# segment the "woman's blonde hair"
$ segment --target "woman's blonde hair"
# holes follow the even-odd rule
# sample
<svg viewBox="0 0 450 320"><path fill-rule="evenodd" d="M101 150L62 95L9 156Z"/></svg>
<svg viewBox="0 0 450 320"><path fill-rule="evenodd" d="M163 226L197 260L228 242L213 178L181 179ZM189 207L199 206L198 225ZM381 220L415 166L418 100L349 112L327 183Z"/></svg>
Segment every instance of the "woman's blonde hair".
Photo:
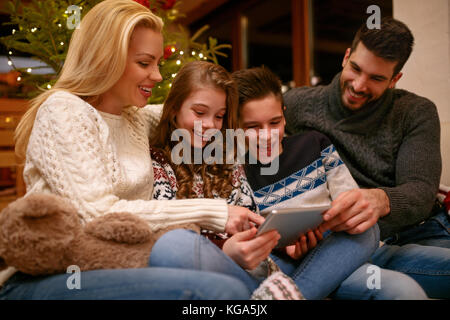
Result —
<svg viewBox="0 0 450 320"><path fill-rule="evenodd" d="M195 61L186 64L180 69L172 83L172 86L164 105L160 122L156 130L156 135L149 144L153 147L160 149L163 153L164 158L168 160L174 170L177 180L178 185L177 198L196 198L197 196L193 189L193 177L195 173L201 176L204 184L203 189L204 197L209 198L213 198L215 193L223 198L227 198L236 184L233 181L233 169L232 165L226 164L187 164L183 163L179 165L173 164L171 157L171 151L176 143L171 141L172 132L177 128L175 118L185 100L196 90L209 87L222 90L226 93L226 104L227 110L225 114L222 129L222 133L225 138L225 129L235 129L237 125L238 93L237 88L231 76L223 67L204 61ZM226 150L225 145L223 150Z"/></svg>
<svg viewBox="0 0 450 320"><path fill-rule="evenodd" d="M30 107L21 119L15 132L16 153L19 158L24 160L31 131L39 108L48 97L56 91L65 90L86 100L95 99L114 85L120 78L125 70L130 40L133 32L138 27L146 27L158 32L162 32L163 24L162 19L153 14L148 8L132 0L105 0L92 8L83 18L78 29L73 32L65 62L58 79L52 89L44 92L32 100Z"/></svg>

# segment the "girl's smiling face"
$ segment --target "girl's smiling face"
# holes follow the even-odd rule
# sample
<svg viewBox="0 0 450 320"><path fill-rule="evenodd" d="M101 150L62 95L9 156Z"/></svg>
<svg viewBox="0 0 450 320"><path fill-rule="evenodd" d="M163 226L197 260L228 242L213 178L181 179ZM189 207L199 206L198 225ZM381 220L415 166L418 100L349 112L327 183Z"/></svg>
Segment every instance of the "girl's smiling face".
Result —
<svg viewBox="0 0 450 320"><path fill-rule="evenodd" d="M223 124L223 120L227 110L226 103L226 94L223 90L211 87L204 87L193 91L183 103L180 109L175 116L175 122L178 129L184 129L189 131L191 146L200 147L204 147L210 139L213 131L221 130Z"/></svg>

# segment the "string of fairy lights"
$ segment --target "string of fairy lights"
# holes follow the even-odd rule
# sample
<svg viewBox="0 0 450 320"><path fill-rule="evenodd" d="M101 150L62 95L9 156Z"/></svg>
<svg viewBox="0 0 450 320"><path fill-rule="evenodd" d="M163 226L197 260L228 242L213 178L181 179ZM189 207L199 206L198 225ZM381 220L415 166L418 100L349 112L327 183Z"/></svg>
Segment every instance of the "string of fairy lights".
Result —
<svg viewBox="0 0 450 320"><path fill-rule="evenodd" d="M217 45L217 41L210 42L209 45L194 41L209 26L204 26L191 39L188 34L172 32L167 35L166 43L164 49L164 58L161 63L160 69L163 79L156 87L151 98L150 103L162 103L172 85L173 78L175 78L179 69L187 62L195 60L208 60L218 63L216 55L227 56L219 50L232 47L228 45ZM66 11L61 11L60 19L53 20L55 28L51 28L50 34L51 40L51 47L42 52L46 59L50 58L44 54L47 52L56 57L58 63L27 66L18 68L13 59L16 54L19 56L20 46L11 46L7 53L8 64L13 70L17 72L17 83L30 83L37 88L44 89L51 89L56 79L57 74L64 61L64 54L69 43L71 32L58 32L58 29L66 27L65 21L69 27L69 22L74 16L70 11L68 7ZM23 39L28 39L31 32L33 41L41 39L48 39L48 28L39 27L40 20L38 24L28 23L19 24L12 31L13 38L19 42ZM159 12L165 23L165 27L175 21L178 15L178 11L174 9ZM35 70L49 67L53 70L47 74L44 74ZM41 61L47 61L41 57L37 56L30 50L31 55ZM84 8L79 6L80 11Z"/></svg>
<svg viewBox="0 0 450 320"><path fill-rule="evenodd" d="M24 72L22 71L24 68L17 68L12 59L13 55L13 51L9 49L7 58L8 60L8 65L12 67L13 70L16 70L20 72ZM65 10L63 16L63 20L67 20L69 16L69 11ZM29 29L31 33L34 33L39 31L39 27L33 27ZM33 70L32 66L25 69L27 70L25 71L30 74L31 74ZM16 78L17 82L23 81L22 80L22 76L20 75ZM52 87L50 83L47 83L45 87L50 90ZM64 47L65 43L64 41L60 41L59 44L60 47ZM62 28L63 26L59 21L57 24L58 28ZM12 29L12 35L16 34L17 30L16 29ZM83 10L83 6L79 6L80 11Z"/></svg>
<svg viewBox="0 0 450 320"><path fill-rule="evenodd" d="M13 55L13 51L9 49L7 58L8 60L8 65L12 67L14 71L15 70L19 70L24 68L17 68L14 63L12 59ZM196 57L198 55L198 59L208 60L207 56L201 52L198 52L194 50L190 51L192 57ZM176 65L181 67L182 62L181 58L185 55L185 52L181 49L178 53L179 57L175 62ZM175 46L170 46L170 50L172 54L175 54L177 50ZM33 70L32 66L28 68L26 68L26 72L31 74ZM33 33L38 31L38 27L34 27L29 30ZM16 80L19 82L22 80L22 77L19 75ZM51 89L52 86L49 84L46 85L47 89ZM65 42L61 41L59 46L64 46ZM172 73L171 77L174 78L176 77L176 73ZM17 29L12 29L12 34L15 34L16 30ZM62 27L63 26L59 23L58 22L58 27ZM164 60L162 64L166 63L165 62ZM169 87L171 87L171 84L169 84Z"/></svg>
<svg viewBox="0 0 450 320"><path fill-rule="evenodd" d="M208 60L207 53L204 53L199 50L189 50L189 55L183 50L178 50L175 45L166 45L164 51L164 59L161 63L160 71L163 76L163 80L155 88L155 95L158 95L158 89L160 94L164 96L172 86L172 81L176 76L178 71L185 62L193 60ZM160 103L163 101L153 101L153 103Z"/></svg>

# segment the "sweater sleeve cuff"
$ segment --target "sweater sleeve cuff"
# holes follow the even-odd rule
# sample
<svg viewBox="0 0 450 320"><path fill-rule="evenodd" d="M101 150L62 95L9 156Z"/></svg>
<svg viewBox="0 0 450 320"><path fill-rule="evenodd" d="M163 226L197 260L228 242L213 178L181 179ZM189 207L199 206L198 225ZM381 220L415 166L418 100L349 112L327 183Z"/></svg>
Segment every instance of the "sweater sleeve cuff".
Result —
<svg viewBox="0 0 450 320"><path fill-rule="evenodd" d="M379 189L383 190L387 195L389 199L390 211L389 215L390 214L396 214L405 210L406 210L409 205L405 202L405 198L403 194L399 191L394 188L383 187L379 187Z"/></svg>
<svg viewBox="0 0 450 320"><path fill-rule="evenodd" d="M407 215L411 210L411 205L408 201L408 197L405 197L402 191L395 188L383 187L378 188L385 191L389 199L390 210L389 214L380 219L379 223L382 239L392 235L396 232L398 232L407 225L412 225L417 222L411 214Z"/></svg>
<svg viewBox="0 0 450 320"><path fill-rule="evenodd" d="M169 207L164 208L167 214L184 212L188 216L196 217L195 219L201 227L217 232L222 232L225 230L225 226L228 219L228 209L226 201L221 199L206 199L202 198L197 201L193 199L173 200L168 200Z"/></svg>

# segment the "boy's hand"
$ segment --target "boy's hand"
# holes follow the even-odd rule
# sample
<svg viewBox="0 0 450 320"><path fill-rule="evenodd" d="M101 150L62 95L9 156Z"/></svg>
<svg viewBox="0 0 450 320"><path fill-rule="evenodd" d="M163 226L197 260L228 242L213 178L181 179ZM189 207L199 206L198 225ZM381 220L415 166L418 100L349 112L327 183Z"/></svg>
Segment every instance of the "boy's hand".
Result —
<svg viewBox="0 0 450 320"><path fill-rule="evenodd" d="M243 268L251 270L255 268L265 259L266 259L278 242L280 236L276 230L269 231L255 238L257 230L254 226L251 229L237 233L227 240L224 244L222 250L239 265Z"/></svg>
<svg viewBox="0 0 450 320"><path fill-rule="evenodd" d="M313 231L309 231L305 234L301 235L295 244L285 247L285 253L293 259L297 260L304 256L309 251L316 247L317 243L323 239L321 226Z"/></svg>

